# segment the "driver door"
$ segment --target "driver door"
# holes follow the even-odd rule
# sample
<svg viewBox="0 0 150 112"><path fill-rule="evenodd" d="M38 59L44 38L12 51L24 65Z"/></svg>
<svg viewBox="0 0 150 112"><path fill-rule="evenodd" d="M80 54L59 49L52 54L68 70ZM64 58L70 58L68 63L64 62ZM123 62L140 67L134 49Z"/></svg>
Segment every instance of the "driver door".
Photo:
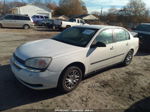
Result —
<svg viewBox="0 0 150 112"><path fill-rule="evenodd" d="M92 72L97 70L101 68L103 68L112 64L113 62L113 57L115 54L114 48L114 44L115 44L113 40L113 30L111 29L107 29L105 30L104 30L101 32L100 33L93 42L93 44L97 42L102 42L106 44L106 47L100 47L90 48L88 53L90 65L89 63L89 72Z"/></svg>

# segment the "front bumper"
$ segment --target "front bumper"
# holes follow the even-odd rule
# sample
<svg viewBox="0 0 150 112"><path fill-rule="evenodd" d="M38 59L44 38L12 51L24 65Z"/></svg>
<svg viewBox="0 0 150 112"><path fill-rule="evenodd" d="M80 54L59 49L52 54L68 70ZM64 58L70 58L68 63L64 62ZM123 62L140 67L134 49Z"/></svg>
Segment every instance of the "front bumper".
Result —
<svg viewBox="0 0 150 112"><path fill-rule="evenodd" d="M17 79L24 85L32 89L40 90L41 89L48 89L57 87L57 85L60 74L59 72L52 72L48 70L44 71L45 72L40 72L32 71L28 69L14 59L13 60L13 56L10 61L11 69Z"/></svg>

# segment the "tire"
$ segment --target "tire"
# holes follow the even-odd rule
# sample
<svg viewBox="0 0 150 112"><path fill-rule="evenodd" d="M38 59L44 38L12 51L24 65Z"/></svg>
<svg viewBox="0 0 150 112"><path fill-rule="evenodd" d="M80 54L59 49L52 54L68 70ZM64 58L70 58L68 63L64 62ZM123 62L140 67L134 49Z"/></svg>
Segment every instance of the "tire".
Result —
<svg viewBox="0 0 150 112"><path fill-rule="evenodd" d="M131 65L129 64L132 62L133 56L134 51L132 50L130 50L126 56L122 64L125 66Z"/></svg>
<svg viewBox="0 0 150 112"><path fill-rule="evenodd" d="M43 22L41 26L46 26Z"/></svg>
<svg viewBox="0 0 150 112"><path fill-rule="evenodd" d="M56 30L56 28L53 24L52 29L52 30Z"/></svg>
<svg viewBox="0 0 150 112"><path fill-rule="evenodd" d="M68 25L67 24L66 29L71 27L72 26Z"/></svg>
<svg viewBox="0 0 150 112"><path fill-rule="evenodd" d="M0 28L3 28L2 24L0 24Z"/></svg>
<svg viewBox="0 0 150 112"><path fill-rule="evenodd" d="M28 25L24 25L23 28L25 29L29 29L31 27Z"/></svg>
<svg viewBox="0 0 150 112"><path fill-rule="evenodd" d="M76 88L78 86L82 79L82 72L80 68L76 66L70 66L68 67L67 67L61 75L59 79L58 86L58 88L61 92L66 93L70 92Z"/></svg>

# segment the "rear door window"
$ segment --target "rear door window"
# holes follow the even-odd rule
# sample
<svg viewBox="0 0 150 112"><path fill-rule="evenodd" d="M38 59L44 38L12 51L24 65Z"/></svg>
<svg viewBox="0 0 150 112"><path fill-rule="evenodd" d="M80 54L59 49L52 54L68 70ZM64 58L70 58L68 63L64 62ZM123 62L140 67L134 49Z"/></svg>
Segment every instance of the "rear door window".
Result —
<svg viewBox="0 0 150 112"><path fill-rule="evenodd" d="M35 16L35 18L39 19L40 17L39 16Z"/></svg>
<svg viewBox="0 0 150 112"><path fill-rule="evenodd" d="M129 33L122 29L114 29L114 38L116 42L118 42L128 40L130 39L130 37Z"/></svg>
<svg viewBox="0 0 150 112"><path fill-rule="evenodd" d="M44 15L45 19L49 19L47 18L49 17L45 16Z"/></svg>
<svg viewBox="0 0 150 112"><path fill-rule="evenodd" d="M44 19L44 17L42 16L39 17L42 19Z"/></svg>
<svg viewBox="0 0 150 112"><path fill-rule="evenodd" d="M23 20L31 21L29 20L31 19L27 16L26 18L24 15Z"/></svg>

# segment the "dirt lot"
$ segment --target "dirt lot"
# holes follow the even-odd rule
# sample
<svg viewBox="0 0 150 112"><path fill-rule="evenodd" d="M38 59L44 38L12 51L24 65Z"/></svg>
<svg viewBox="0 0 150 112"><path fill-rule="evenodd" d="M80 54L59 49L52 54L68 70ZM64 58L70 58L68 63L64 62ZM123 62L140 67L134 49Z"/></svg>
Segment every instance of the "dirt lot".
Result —
<svg viewBox="0 0 150 112"><path fill-rule="evenodd" d="M84 80L82 82L76 90L70 93L64 95L60 93L55 89L46 90L42 91L36 91L29 89L25 87L16 80L12 73L10 69L9 63L9 59L16 47L28 41L51 37L59 32L41 31L28 30L14 29L0 29L0 110L21 109L80 109L101 109L96 111L109 112L124 112L124 110L129 109L125 112L134 112L132 109L139 110L135 112L145 112L143 109L150 109L150 54L146 53L138 53L135 57L131 65L126 67L115 66L105 70L103 70L93 74ZM28 110L23 110L26 111Z"/></svg>

